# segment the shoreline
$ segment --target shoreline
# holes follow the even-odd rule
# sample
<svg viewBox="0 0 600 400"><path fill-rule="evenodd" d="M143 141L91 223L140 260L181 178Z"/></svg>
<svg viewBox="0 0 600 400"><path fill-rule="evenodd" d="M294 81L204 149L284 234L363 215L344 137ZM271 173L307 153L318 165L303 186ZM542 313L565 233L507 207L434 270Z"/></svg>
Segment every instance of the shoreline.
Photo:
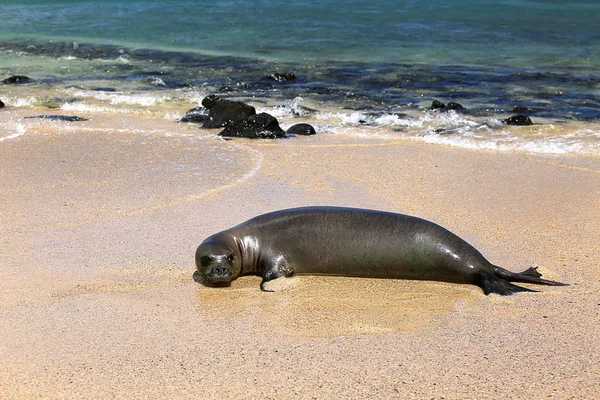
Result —
<svg viewBox="0 0 600 400"><path fill-rule="evenodd" d="M298 97L293 99L281 100L270 98L234 97L233 99L255 106L258 112L266 112L276 117L284 130L295 124L306 123L313 125L321 137L327 136L327 140L354 140L358 143L381 140L438 145L482 151L514 152L533 155L599 157L600 153L600 122L560 121L550 118L532 117L534 124L530 126L510 126L502 123L502 119L513 114L504 112L492 117L477 117L450 111L441 112L424 108L414 109L405 113L360 111L346 109ZM196 89L168 94L138 92L106 92L73 88L58 90L52 86L40 91L31 92L30 88L20 84L3 97L7 106L1 110L4 119L0 124L0 142L45 129L52 131L78 129L78 125L89 131L109 130L114 132L151 133L161 131L165 136L182 134L202 138L213 138L220 130L201 129L198 123L177 123L185 112L199 104L208 93ZM66 123L28 119L39 115L57 115L82 118L89 120ZM300 116L294 115L305 107L316 111ZM65 94L78 96L77 100L65 100ZM284 140L299 140L296 136Z"/></svg>
<svg viewBox="0 0 600 400"><path fill-rule="evenodd" d="M29 105L40 91L44 95L32 105L64 109L107 104L169 106L174 102L195 100L194 91L204 96L214 93L227 97L256 102L290 102L297 97L304 98L326 109L351 110L364 113L368 120L374 114L411 114L429 109L433 101L462 103L466 108L457 113L468 120L455 125L434 127L446 133L453 133L458 128L469 127L469 119L504 119L518 114L543 122L564 123L575 122L599 125L600 119L597 102L597 71L591 67L556 64L552 66L530 66L466 65L399 62L319 61L277 62L241 57L151 49L136 49L115 45L97 45L73 42L42 42L36 45L25 41L13 49L9 42L0 42L0 51L6 58L0 69L5 74L1 79L16 75L30 76L32 81L22 87L2 85L6 92L24 93L13 98L12 104ZM284 79L272 78L278 74L285 75Z"/></svg>
<svg viewBox="0 0 600 400"><path fill-rule="evenodd" d="M600 391L599 285L600 261L596 249L600 223L600 158L575 155L544 155L511 151L472 150L386 138L327 134L276 141L223 140L186 125L153 116L95 114L91 121L72 123L35 121L22 136L0 142L1 220L0 238L3 288L0 297L0 392L3 397L86 398L129 397L212 398L258 397L267 398L408 398L412 397L479 398L518 397L591 398ZM535 287L542 292L507 297L486 296L475 286L431 282L300 276L276 293L261 293L256 278L242 277L226 289L209 289L192 282L194 248L207 236L269 210L317 204L374 208L416 215L439 223L474 245L492 262L515 272L536 265L545 276L572 284L568 288ZM39 113L39 108L6 111L22 116Z"/></svg>

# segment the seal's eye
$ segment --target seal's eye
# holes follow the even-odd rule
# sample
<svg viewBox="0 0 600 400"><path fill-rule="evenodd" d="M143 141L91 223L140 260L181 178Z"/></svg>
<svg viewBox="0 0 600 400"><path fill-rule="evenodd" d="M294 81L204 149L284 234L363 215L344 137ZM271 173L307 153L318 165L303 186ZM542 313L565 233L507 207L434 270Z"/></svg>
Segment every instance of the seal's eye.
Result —
<svg viewBox="0 0 600 400"><path fill-rule="evenodd" d="M228 254L226 258L226 259L229 264L233 264L234 258L233 254Z"/></svg>
<svg viewBox="0 0 600 400"><path fill-rule="evenodd" d="M200 260L202 266L204 267L208 266L211 262L211 258L212 257L204 255L206 256L202 256Z"/></svg>

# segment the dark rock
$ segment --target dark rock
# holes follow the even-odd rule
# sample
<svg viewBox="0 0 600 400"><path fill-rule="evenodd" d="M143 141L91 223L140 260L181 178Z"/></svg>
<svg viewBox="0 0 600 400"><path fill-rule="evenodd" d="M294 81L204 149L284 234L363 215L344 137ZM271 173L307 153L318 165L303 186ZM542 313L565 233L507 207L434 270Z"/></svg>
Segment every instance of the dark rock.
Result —
<svg viewBox="0 0 600 400"><path fill-rule="evenodd" d="M531 120L528 116L522 115L515 115L503 120L504 123L508 125L521 126L526 126L533 125L532 121Z"/></svg>
<svg viewBox="0 0 600 400"><path fill-rule="evenodd" d="M431 105L430 109L434 110L435 109L445 109L446 107L446 105L438 100L434 100Z"/></svg>
<svg viewBox="0 0 600 400"><path fill-rule="evenodd" d="M31 81L30 77L24 76L17 75L9 77L3 80L2 79L2 83L7 84L18 84L27 83Z"/></svg>
<svg viewBox="0 0 600 400"><path fill-rule="evenodd" d="M209 114L208 110L204 107L197 107L191 109L186 112L184 116L180 120L180 122L184 122L203 123L209 118Z"/></svg>
<svg viewBox="0 0 600 400"><path fill-rule="evenodd" d="M87 121L88 119L76 116L53 115L38 115L40 116L36 116L24 117L24 119L48 119L54 121L63 121L72 122L83 121Z"/></svg>
<svg viewBox="0 0 600 400"><path fill-rule="evenodd" d="M436 129L434 132L440 135L446 135L455 134L459 132L460 128L452 128L448 129L440 128L441 129Z"/></svg>
<svg viewBox="0 0 600 400"><path fill-rule="evenodd" d="M447 104L447 108L450 110L464 110L465 108L462 104L454 102L450 102Z"/></svg>
<svg viewBox="0 0 600 400"><path fill-rule="evenodd" d="M116 90L115 88L107 87L93 87L88 90L104 92L116 92Z"/></svg>
<svg viewBox="0 0 600 400"><path fill-rule="evenodd" d="M210 96L206 96L202 101L201 104L208 109L212 108L220 102L226 100L224 100L218 96L214 95L208 95Z"/></svg>
<svg viewBox="0 0 600 400"><path fill-rule="evenodd" d="M5 107L5 105L0 99L0 109Z"/></svg>
<svg viewBox="0 0 600 400"><path fill-rule="evenodd" d="M317 133L316 132L313 126L309 124L303 123L302 123L291 126L286 132L287 135L314 135Z"/></svg>
<svg viewBox="0 0 600 400"><path fill-rule="evenodd" d="M447 105L437 100L434 100L431 105L430 109L435 110L445 111L450 110L464 110L465 108L464 106L459 103L455 102L449 102Z"/></svg>
<svg viewBox="0 0 600 400"><path fill-rule="evenodd" d="M228 124L223 131L219 133L220 136L227 137L242 137L254 139L258 138L271 139L284 137L285 133L281 128L276 118L266 113L261 113L259 114L250 116L246 119Z"/></svg>
<svg viewBox="0 0 600 400"><path fill-rule="evenodd" d="M292 72L285 73L281 74L276 72L268 76L263 77L262 80L267 80L279 82L289 82L296 81L296 77L294 73Z"/></svg>
<svg viewBox="0 0 600 400"><path fill-rule="evenodd" d="M214 95L210 95L203 99L202 104L208 111L208 118L203 123L202 128L217 128L224 127L232 123L244 120L251 116L256 114L255 108L251 106L241 102L226 100Z"/></svg>
<svg viewBox="0 0 600 400"><path fill-rule="evenodd" d="M311 88L311 92L321 95L336 95L340 93L340 90L338 89L327 87L317 86L315 86Z"/></svg>

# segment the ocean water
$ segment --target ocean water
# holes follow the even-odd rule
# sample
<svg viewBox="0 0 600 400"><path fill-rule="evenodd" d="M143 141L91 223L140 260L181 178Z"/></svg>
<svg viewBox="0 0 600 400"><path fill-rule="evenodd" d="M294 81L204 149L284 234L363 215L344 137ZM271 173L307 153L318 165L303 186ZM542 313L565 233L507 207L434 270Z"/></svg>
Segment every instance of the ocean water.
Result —
<svg viewBox="0 0 600 400"><path fill-rule="evenodd" d="M273 1L113 0L101 1L3 0L0 4L0 79L13 75L26 75L34 79L29 85L0 85L0 97L10 108L47 107L67 112L152 113L173 119L200 102L205 95L216 92L225 97L253 101L281 119L291 118L301 104L322 111L307 118L322 132L362 136L384 135L477 148L600 155L600 8L600 1L588 0L567 2L547 0L445 1L441 0L392 2L379 0L321 1ZM514 114L526 114L537 124L532 128L508 128L501 121ZM433 100L463 104L465 111L435 112L428 109ZM24 128L4 121L0 124L0 137L17 137ZM263 79L274 73L294 72L296 81L279 82Z"/></svg>

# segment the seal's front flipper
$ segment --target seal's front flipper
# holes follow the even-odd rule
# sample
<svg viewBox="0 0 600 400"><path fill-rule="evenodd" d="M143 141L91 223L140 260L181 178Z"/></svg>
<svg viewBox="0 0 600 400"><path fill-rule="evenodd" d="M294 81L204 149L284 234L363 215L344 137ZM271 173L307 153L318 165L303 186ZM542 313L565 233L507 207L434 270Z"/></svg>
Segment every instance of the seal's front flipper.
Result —
<svg viewBox="0 0 600 400"><path fill-rule="evenodd" d="M481 276L479 283L483 290L486 295L494 293L504 296L511 295L515 293L522 292L536 292L538 291L515 285L499 277L490 273L486 273Z"/></svg>
<svg viewBox="0 0 600 400"><path fill-rule="evenodd" d="M514 273L510 271L503 268L497 266L493 266L494 273L499 277L508 281L518 282L522 282L540 284L552 286L568 286L568 284L563 283L552 280L543 279L541 278L542 274L537 271L537 268L530 268L526 270L519 273Z"/></svg>
<svg viewBox="0 0 600 400"><path fill-rule="evenodd" d="M274 290L266 289L265 284L269 282L269 280L265 280L264 277L261 283L260 282L260 287L261 291L268 292L275 292Z"/></svg>
<svg viewBox="0 0 600 400"><path fill-rule="evenodd" d="M267 265L263 274L263 279L260 285L261 290L267 292L275 292L272 290L266 289L265 284L275 279L282 277L287 277L292 275L294 271L290 264L284 256L280 256L273 259L275 260L271 265Z"/></svg>
<svg viewBox="0 0 600 400"><path fill-rule="evenodd" d="M261 281L260 286L261 291L268 292L275 292L275 290L267 289L265 285L269 282L278 278L285 276L279 271L270 271L272 272L265 273L264 277L263 275L263 280Z"/></svg>

